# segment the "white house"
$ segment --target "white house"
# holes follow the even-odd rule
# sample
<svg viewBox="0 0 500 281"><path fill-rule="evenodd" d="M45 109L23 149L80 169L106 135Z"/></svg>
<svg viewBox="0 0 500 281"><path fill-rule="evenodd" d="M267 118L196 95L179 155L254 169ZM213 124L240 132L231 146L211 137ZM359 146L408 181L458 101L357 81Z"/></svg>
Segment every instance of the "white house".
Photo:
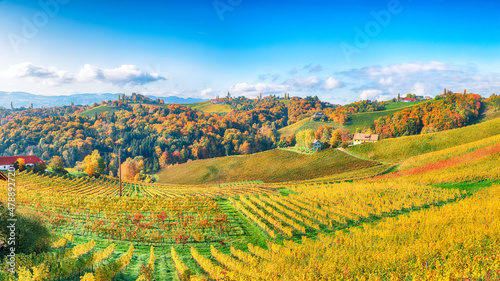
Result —
<svg viewBox="0 0 500 281"><path fill-rule="evenodd" d="M320 150L322 147L323 143L320 141L316 139L312 142L313 146L313 149L316 150Z"/></svg>

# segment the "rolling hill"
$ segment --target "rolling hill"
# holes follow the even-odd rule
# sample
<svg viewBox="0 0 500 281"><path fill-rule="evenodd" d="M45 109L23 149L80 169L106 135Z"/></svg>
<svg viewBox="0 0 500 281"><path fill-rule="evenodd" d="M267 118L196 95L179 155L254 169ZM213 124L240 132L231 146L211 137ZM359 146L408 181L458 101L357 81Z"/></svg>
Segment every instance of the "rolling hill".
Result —
<svg viewBox="0 0 500 281"><path fill-rule="evenodd" d="M337 150L329 149L308 155L279 149L276 149L248 155L224 157L192 161L187 163L172 166L163 170L158 173L160 183L189 184L193 184L212 183L217 182L219 170L220 172L221 182L233 182L247 180L261 180L265 182L275 182L295 180L311 179L363 168L379 165L379 162L362 160L351 156Z"/></svg>
<svg viewBox="0 0 500 281"><path fill-rule="evenodd" d="M231 109L230 106L226 104L211 104L209 100L204 102L195 103L191 104L186 104L188 105L195 109L205 113L225 114L232 110Z"/></svg>
<svg viewBox="0 0 500 281"><path fill-rule="evenodd" d="M350 147L349 151L367 158L383 161L399 162L410 157L426 153L440 150L476 141L500 134L500 118L496 118L485 122L469 126L451 130L428 134L401 137L397 138L382 140L378 142Z"/></svg>

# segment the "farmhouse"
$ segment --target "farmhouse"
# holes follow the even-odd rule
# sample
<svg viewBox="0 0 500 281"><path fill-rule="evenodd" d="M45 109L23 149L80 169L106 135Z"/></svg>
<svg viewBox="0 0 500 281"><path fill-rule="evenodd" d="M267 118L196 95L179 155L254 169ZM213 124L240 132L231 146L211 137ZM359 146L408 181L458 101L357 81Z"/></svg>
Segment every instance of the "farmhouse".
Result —
<svg viewBox="0 0 500 281"><path fill-rule="evenodd" d="M355 133L353 139L353 145L356 145L366 143L377 142L379 139L379 135L377 134L371 134Z"/></svg>
<svg viewBox="0 0 500 281"><path fill-rule="evenodd" d="M316 139L312 142L313 146L313 149L316 150L320 150L322 147L323 143L320 141Z"/></svg>
<svg viewBox="0 0 500 281"><path fill-rule="evenodd" d="M323 112L315 112L312 116L312 118L313 120L323 117Z"/></svg>
<svg viewBox="0 0 500 281"><path fill-rule="evenodd" d="M37 157L33 155L28 155L30 156L14 156L0 157L0 170L1 170L5 171L14 166L15 161L20 158L24 159L26 167L34 167L35 164L43 161Z"/></svg>
<svg viewBox="0 0 500 281"><path fill-rule="evenodd" d="M225 104L225 100L223 99L211 99L211 104Z"/></svg>
<svg viewBox="0 0 500 281"><path fill-rule="evenodd" d="M415 98L401 98L400 101L403 102L415 102L418 100Z"/></svg>

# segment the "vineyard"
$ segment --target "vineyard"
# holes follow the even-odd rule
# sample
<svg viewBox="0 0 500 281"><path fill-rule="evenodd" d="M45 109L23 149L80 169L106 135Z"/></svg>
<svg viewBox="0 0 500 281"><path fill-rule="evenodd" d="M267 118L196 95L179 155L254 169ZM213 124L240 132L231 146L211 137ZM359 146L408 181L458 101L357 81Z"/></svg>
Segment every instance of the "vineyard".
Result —
<svg viewBox="0 0 500 281"><path fill-rule="evenodd" d="M312 179L270 183L259 180L248 180L222 184L192 185L159 184L124 181L121 198L117 179L108 177L80 178L16 171L17 210L41 218L50 228L54 237L49 251L37 254L17 254L16 274L0 273L0 280L305 280L500 280L500 224L498 220L500 191L498 166L500 153L500 137L492 136L408 158L401 165L389 164L372 165ZM7 182L1 182L1 198L7 198ZM8 268L7 259L0 264L2 269Z"/></svg>

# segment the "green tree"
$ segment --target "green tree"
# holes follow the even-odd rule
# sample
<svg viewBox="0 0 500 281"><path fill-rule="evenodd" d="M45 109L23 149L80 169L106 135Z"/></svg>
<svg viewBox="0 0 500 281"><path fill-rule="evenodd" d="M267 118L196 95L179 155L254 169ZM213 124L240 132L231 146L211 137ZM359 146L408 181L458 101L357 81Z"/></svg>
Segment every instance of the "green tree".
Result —
<svg viewBox="0 0 500 281"><path fill-rule="evenodd" d="M49 167L52 171L53 173L60 174L64 174L68 173L65 168L64 165L63 160L61 157L57 156L52 156L54 157L50 160Z"/></svg>

